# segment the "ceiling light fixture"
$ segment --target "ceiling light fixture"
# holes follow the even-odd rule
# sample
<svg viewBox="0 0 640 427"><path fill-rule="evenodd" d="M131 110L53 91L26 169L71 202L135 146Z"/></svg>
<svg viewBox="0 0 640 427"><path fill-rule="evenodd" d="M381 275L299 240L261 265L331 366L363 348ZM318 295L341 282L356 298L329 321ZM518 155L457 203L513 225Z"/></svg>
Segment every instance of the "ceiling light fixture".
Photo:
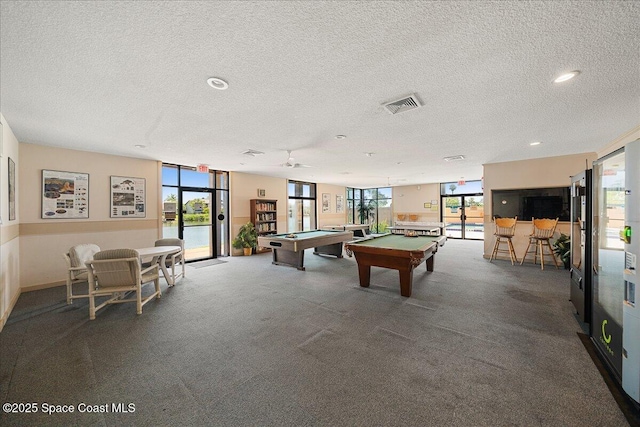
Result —
<svg viewBox="0 0 640 427"><path fill-rule="evenodd" d="M137 144L133 147L140 149L146 148L146 146L141 144Z"/></svg>
<svg viewBox="0 0 640 427"><path fill-rule="evenodd" d="M372 157L372 155L376 154L372 152L365 152L364 154L368 157Z"/></svg>
<svg viewBox="0 0 640 427"><path fill-rule="evenodd" d="M579 74L580 74L580 71L576 70L563 74L555 79L553 82L555 83L559 83L567 81L575 77Z"/></svg>
<svg viewBox="0 0 640 427"><path fill-rule="evenodd" d="M226 90L229 86L227 82L219 78L213 77L212 77L207 80L208 85L215 89L222 90Z"/></svg>
<svg viewBox="0 0 640 427"><path fill-rule="evenodd" d="M455 161L460 161L465 159L465 156L463 155L456 155L452 156L445 157L442 159L448 162Z"/></svg>
<svg viewBox="0 0 640 427"><path fill-rule="evenodd" d="M539 145L543 142L540 141L533 141L535 142L531 142L530 145L530 146L534 146Z"/></svg>
<svg viewBox="0 0 640 427"><path fill-rule="evenodd" d="M346 135L345 135L339 134L341 135L337 135L336 134L335 139L345 139L346 137Z"/></svg>
<svg viewBox="0 0 640 427"><path fill-rule="evenodd" d="M265 153L257 150L249 149L241 153L241 154L253 157L264 154Z"/></svg>

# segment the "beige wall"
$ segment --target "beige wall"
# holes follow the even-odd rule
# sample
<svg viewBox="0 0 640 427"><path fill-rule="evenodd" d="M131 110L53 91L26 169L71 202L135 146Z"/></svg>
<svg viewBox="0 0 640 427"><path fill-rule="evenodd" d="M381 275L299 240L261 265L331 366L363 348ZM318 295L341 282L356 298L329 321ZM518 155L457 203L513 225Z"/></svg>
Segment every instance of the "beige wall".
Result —
<svg viewBox="0 0 640 427"><path fill-rule="evenodd" d="M316 188L317 192L317 225L319 229L326 225L341 225L346 223L347 214L346 213L347 208L346 203L346 187L326 184L317 184ZM323 194L329 194L330 206L329 212L322 213ZM336 211L336 195L343 195L343 213L337 213Z"/></svg>
<svg viewBox="0 0 640 427"><path fill-rule="evenodd" d="M596 153L585 153L574 155L509 162L484 164L484 222L485 226L484 257L489 258L495 242L493 235L495 231L491 209L492 204L491 191L501 189L517 189L570 186L570 177L577 174L586 169L591 167L592 163L597 157ZM519 221L516 230L515 236L512 240L518 259L524 254L528 241L527 237L531 231L532 225L531 221ZM556 235L560 233L570 234L569 223L558 223Z"/></svg>
<svg viewBox="0 0 640 427"><path fill-rule="evenodd" d="M258 189L265 189L265 200L277 200L277 228L279 233L286 233L287 197L287 179L271 177L235 172L230 172L230 207L232 215L230 219L230 235L232 240L237 234L240 226L244 224L250 220L250 199L258 199ZM238 255L243 252L232 248L232 255Z"/></svg>
<svg viewBox="0 0 640 427"><path fill-rule="evenodd" d="M440 221L440 183L431 184L426 184L392 187L393 213L393 218L394 222L398 220L398 215L406 215L405 221L409 221L409 215L417 215L417 221ZM438 201L438 210L432 212L431 208L425 208L423 203L430 203L434 200Z"/></svg>
<svg viewBox="0 0 640 427"><path fill-rule="evenodd" d="M236 172L230 172L230 204L232 215L230 222L231 226L230 237L235 237L241 225L250 220L250 199L258 199L258 189L265 189L265 200L277 200L277 228L279 233L288 233L287 226L288 202L287 186L288 180L283 178L270 177ZM318 227L333 224L344 224L346 220L346 187L324 184L317 184L317 213ZM345 213L336 214L335 197L339 193L345 197ZM330 193L331 211L327 213L322 213L322 193ZM241 251L232 248L232 255L241 255Z"/></svg>
<svg viewBox="0 0 640 427"><path fill-rule="evenodd" d="M19 229L20 215L19 203L20 193L16 191L16 219L9 222L8 195L8 158L12 159L16 166L16 188L19 184L19 176L20 165L18 141L4 117L0 113L0 121L2 125L2 137L0 147L0 217L2 221L0 228L0 332L20 294L20 259L19 255L20 247Z"/></svg>
<svg viewBox="0 0 640 427"><path fill-rule="evenodd" d="M71 246L82 243L95 243L103 249L126 247L140 248L152 245L159 236L160 162L154 161L22 143L19 145L21 169L19 167L20 221L20 286L23 291L37 289L62 282L65 276L65 268L62 256ZM41 219L41 175L43 169L89 173L89 219ZM110 219L110 175L146 178L146 218Z"/></svg>

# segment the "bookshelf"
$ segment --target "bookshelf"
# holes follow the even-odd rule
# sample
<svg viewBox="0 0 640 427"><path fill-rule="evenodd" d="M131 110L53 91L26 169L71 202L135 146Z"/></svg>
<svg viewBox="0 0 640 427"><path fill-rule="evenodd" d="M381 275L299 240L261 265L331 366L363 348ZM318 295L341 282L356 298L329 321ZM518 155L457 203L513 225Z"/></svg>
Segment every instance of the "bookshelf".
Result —
<svg viewBox="0 0 640 427"><path fill-rule="evenodd" d="M258 236L277 234L277 200L259 199L250 199L250 217L256 229ZM270 248L260 247L256 247L256 253L260 253L270 251Z"/></svg>

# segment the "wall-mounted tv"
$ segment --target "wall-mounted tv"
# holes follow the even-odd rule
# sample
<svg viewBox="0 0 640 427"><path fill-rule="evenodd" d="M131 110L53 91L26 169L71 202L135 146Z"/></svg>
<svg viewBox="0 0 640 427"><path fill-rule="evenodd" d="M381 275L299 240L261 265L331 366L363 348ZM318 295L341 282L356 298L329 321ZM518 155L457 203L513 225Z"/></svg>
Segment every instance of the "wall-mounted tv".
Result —
<svg viewBox="0 0 640 427"><path fill-rule="evenodd" d="M508 190L492 190L492 215L499 218L504 217L513 217L517 216L519 221L530 221L534 218L559 218L560 221L570 221L570 187L561 187Z"/></svg>

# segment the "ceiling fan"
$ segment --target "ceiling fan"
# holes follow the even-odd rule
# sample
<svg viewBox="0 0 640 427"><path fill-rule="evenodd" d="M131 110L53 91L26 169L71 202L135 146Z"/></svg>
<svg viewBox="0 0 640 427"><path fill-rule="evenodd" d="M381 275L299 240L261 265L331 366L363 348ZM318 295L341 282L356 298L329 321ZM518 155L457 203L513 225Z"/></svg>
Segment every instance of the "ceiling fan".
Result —
<svg viewBox="0 0 640 427"><path fill-rule="evenodd" d="M280 165L280 166L288 168L305 168L312 167L304 164L296 163L294 158L291 155L292 150L287 150L288 156L288 158L286 162Z"/></svg>

